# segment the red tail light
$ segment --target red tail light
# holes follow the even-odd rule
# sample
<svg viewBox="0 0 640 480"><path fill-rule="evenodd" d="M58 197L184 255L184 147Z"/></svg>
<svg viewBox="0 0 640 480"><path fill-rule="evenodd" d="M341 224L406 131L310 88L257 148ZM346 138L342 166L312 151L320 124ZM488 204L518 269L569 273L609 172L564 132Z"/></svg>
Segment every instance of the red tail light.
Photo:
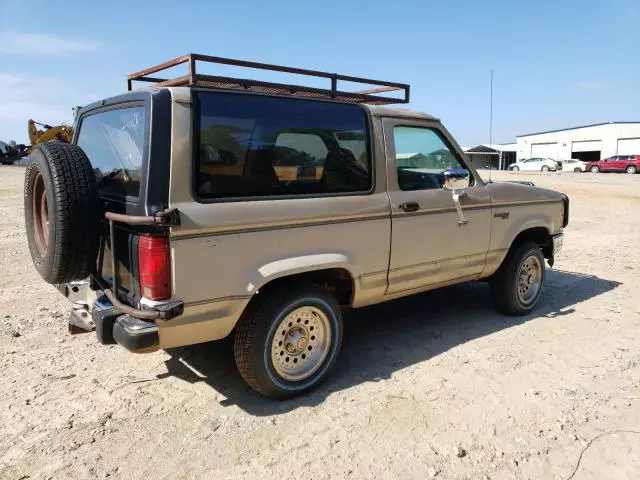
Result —
<svg viewBox="0 0 640 480"><path fill-rule="evenodd" d="M140 288L142 296L150 300L164 300L170 298L171 294L170 281L170 265L168 237L140 237L138 247L139 273Z"/></svg>

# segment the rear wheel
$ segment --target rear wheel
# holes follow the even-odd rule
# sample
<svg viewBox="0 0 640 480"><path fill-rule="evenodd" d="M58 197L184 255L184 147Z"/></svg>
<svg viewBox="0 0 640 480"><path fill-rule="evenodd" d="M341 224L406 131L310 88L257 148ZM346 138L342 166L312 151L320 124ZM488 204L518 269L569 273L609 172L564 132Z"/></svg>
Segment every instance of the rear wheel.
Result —
<svg viewBox="0 0 640 480"><path fill-rule="evenodd" d="M536 306L542 292L546 272L543 257L540 246L533 242L525 242L510 253L494 276L491 281L491 291L494 303L497 309L506 315L519 316L530 313Z"/></svg>
<svg viewBox="0 0 640 480"><path fill-rule="evenodd" d="M590 167L590 171L593 173L598 173L600 170L598 166L596 165L594 165Z"/></svg>
<svg viewBox="0 0 640 480"><path fill-rule="evenodd" d="M579 167L575 167L574 169L574 173L579 173L583 171L579 168Z"/></svg>
<svg viewBox="0 0 640 480"><path fill-rule="evenodd" d="M264 298L257 298L243 315L236 330L234 342L234 353L239 372L251 388L268 397L285 398L305 393L324 380L336 361L341 347L343 330L341 310L335 298L323 288L310 284L293 290L283 289L261 294Z"/></svg>
<svg viewBox="0 0 640 480"><path fill-rule="evenodd" d="M633 165L629 165L626 169L626 173L631 174L636 174L637 172L637 167Z"/></svg>
<svg viewBox="0 0 640 480"><path fill-rule="evenodd" d="M542 165L541 171L544 172L548 172L550 170L548 166L544 165L543 167Z"/></svg>

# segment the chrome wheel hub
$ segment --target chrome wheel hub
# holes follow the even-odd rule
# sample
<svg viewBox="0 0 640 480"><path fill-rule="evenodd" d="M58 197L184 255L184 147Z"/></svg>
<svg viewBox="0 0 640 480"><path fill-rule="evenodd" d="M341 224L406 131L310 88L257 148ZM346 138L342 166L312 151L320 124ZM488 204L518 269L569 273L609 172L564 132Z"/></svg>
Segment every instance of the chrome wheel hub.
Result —
<svg viewBox="0 0 640 480"><path fill-rule="evenodd" d="M524 259L521 265L518 277L518 299L524 304L531 304L537 297L542 284L542 266L538 257L533 255Z"/></svg>
<svg viewBox="0 0 640 480"><path fill-rule="evenodd" d="M320 368L326 359L328 354L331 342L331 327L329 319L323 311L314 307L305 306L298 308L291 312L280 322L273 337L271 348L271 361L275 371L282 378L292 381L299 381L308 378Z"/></svg>

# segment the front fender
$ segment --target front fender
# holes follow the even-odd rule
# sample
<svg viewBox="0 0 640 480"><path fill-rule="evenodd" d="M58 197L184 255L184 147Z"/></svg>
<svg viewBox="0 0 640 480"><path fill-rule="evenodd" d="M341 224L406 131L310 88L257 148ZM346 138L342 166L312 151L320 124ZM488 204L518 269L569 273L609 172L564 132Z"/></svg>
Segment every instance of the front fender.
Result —
<svg viewBox="0 0 640 480"><path fill-rule="evenodd" d="M504 239L501 243L503 248L508 250L518 235L527 230L538 228L544 228L549 234L553 231L555 231L553 218L550 215L542 213L532 212L521 216L517 221L512 223L504 235Z"/></svg>
<svg viewBox="0 0 640 480"><path fill-rule="evenodd" d="M492 230L490 246L486 260L486 266L482 276L488 276L495 272L502 263L515 239L523 232L533 229L543 229L548 234L553 234L562 231L562 211L564 207L561 197L556 201L521 203L493 207Z"/></svg>

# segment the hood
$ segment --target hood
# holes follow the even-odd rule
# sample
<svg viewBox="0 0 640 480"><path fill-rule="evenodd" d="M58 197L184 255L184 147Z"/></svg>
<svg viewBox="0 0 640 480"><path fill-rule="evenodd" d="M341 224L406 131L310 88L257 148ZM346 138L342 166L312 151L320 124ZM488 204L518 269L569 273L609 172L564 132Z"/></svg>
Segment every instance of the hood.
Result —
<svg viewBox="0 0 640 480"><path fill-rule="evenodd" d="M531 182L512 182L507 181L503 182L493 182L489 184L493 202L497 203L551 201L556 200L561 202L563 198L563 194L553 190L537 187Z"/></svg>

